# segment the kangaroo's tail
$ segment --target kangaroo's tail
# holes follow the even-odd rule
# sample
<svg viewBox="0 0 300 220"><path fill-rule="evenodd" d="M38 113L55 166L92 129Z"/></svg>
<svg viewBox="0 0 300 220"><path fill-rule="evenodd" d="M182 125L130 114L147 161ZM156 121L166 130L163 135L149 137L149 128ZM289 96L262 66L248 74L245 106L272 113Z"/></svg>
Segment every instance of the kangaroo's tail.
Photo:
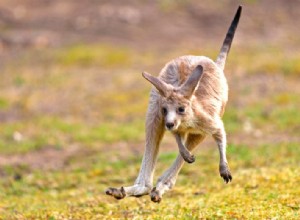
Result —
<svg viewBox="0 0 300 220"><path fill-rule="evenodd" d="M235 31L238 25L240 17L242 10L242 6L239 6L234 18L229 28L225 38L221 49L216 61L216 64L223 70L224 70L227 54L229 53L232 41L234 37Z"/></svg>

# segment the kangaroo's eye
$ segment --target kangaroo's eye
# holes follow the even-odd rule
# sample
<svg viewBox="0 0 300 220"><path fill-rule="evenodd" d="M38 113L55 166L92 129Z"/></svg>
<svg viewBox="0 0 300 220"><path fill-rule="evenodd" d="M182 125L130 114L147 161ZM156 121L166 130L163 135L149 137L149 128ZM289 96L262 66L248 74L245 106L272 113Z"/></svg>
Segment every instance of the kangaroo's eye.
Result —
<svg viewBox="0 0 300 220"><path fill-rule="evenodd" d="M178 110L179 113L184 113L185 112L185 108L183 107L179 107Z"/></svg>
<svg viewBox="0 0 300 220"><path fill-rule="evenodd" d="M163 115L167 115L167 108L163 107L162 110Z"/></svg>

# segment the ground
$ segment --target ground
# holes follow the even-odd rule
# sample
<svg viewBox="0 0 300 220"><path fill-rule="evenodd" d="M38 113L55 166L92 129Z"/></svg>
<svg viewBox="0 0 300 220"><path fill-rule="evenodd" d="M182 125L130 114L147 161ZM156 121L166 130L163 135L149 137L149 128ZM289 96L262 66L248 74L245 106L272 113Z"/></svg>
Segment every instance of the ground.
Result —
<svg viewBox="0 0 300 220"><path fill-rule="evenodd" d="M167 61L185 54L206 55L214 59L217 55L226 31L240 1L206 1L199 3L195 1L121 1L71 1L5 0L0 3L0 196L0 219L155 219L300 219L300 163L300 113L300 64L299 53L300 31L297 27L300 4L296 1L243 1L244 9L225 70L230 89L229 102L224 117L228 140L228 158L234 180L226 185L218 175L218 150L211 137L206 139L196 151L196 163L185 165L173 190L165 194L160 204L151 203L149 196L138 198L128 198L118 201L105 195L104 190L110 186L126 186L133 183L138 173L144 149L144 122L150 86L141 76L142 70L156 75ZM167 134L162 143L154 180L170 165L177 155L177 147L171 135Z"/></svg>

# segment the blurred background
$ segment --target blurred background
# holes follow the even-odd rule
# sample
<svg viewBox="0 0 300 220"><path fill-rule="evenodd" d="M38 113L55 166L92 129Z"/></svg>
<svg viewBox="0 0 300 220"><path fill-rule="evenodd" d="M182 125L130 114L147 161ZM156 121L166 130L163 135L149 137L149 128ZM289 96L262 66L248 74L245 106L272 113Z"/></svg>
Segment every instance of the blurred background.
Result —
<svg viewBox="0 0 300 220"><path fill-rule="evenodd" d="M300 112L300 31L299 27L300 1L256 0L240 1L146 0L87 0L83 1L61 0L0 0L0 196L0 216L13 219L40 218L59 219L68 217L73 218L161 218L160 213L171 220L175 209L179 218L233 218L240 219L249 217L258 218L285 217L291 219L299 217ZM150 86L141 76L142 70L157 75L165 63L176 57L187 54L200 55L216 58L228 28L239 4L244 6L242 15L225 69L230 89L229 101L224 120L229 142L228 156L235 181L224 192L222 182L218 175L218 155L214 141L209 137L196 152L197 160L194 166L185 166L174 190L165 196L165 200L171 200L173 205L153 206L148 198L123 200L120 204L102 194L107 186L131 185L136 178L144 149L144 124ZM177 153L177 147L171 135L166 134L161 147L157 176L170 165ZM184 205L179 203L179 197L190 202ZM240 192L236 197L232 198L233 192ZM244 205L236 207L242 200Z"/></svg>

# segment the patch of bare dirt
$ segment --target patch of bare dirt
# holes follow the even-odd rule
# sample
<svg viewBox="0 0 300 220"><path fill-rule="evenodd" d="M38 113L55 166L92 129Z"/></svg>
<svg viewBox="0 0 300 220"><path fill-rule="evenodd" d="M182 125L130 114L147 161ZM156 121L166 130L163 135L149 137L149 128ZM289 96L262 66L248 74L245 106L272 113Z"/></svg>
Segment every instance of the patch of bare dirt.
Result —
<svg viewBox="0 0 300 220"><path fill-rule="evenodd" d="M0 52L3 56L10 49L34 47L36 48L55 47L76 42L85 43L95 42L104 43L123 44L140 49L167 48L176 48L181 44L199 45L200 49L202 43L215 45L215 41L221 43L238 4L236 0L224 1L153 1L123 0L125 1L109 0L98 1L94 0L83 1L65 0L1 0L0 5L0 29L5 31L0 32ZM300 14L300 1L265 0L244 2L244 10L235 43L261 43L265 42L277 44L293 45L299 38L298 18Z"/></svg>
<svg viewBox="0 0 300 220"><path fill-rule="evenodd" d="M36 151L32 151L24 154L4 155L0 155L0 169L4 166L27 166L32 169L54 170L60 169L66 166L71 158L78 157L83 157L92 154L92 150L88 150L78 146L70 146L66 148L60 149L53 146L48 146Z"/></svg>

